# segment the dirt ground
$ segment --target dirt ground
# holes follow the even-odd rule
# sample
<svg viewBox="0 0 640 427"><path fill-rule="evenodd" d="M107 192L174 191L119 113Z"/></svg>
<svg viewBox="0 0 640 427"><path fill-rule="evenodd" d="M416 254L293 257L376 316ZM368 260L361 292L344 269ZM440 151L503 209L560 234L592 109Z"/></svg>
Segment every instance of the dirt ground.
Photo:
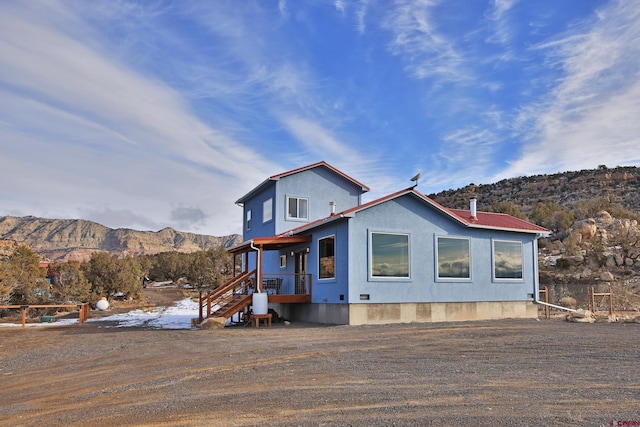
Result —
<svg viewBox="0 0 640 427"><path fill-rule="evenodd" d="M270 328L237 326L214 330L157 330L134 328L111 328L98 322L75 325L0 329L0 426L82 425L101 426L129 425L140 426L411 426L415 425L462 426L587 426L640 425L640 324L601 323L583 324L554 320L534 319L374 326L332 326L275 324ZM148 303L183 297L147 290Z"/></svg>

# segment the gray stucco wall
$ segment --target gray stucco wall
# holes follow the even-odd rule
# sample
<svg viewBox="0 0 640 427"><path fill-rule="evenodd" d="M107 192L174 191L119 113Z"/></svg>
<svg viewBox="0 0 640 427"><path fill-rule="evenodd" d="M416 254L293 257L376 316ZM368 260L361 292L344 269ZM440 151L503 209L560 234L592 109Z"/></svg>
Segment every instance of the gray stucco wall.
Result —
<svg viewBox="0 0 640 427"><path fill-rule="evenodd" d="M359 212L355 218L350 219L349 234L349 301L353 304L420 302L514 301L531 300L536 293L537 274L534 263L536 246L534 236L530 234L489 230L468 229L412 196L407 195ZM369 235L370 231L408 233L410 244L410 279L382 279L369 277ZM471 280L436 279L436 236L470 237ZM524 279L519 280L493 280L493 260L492 239L522 242ZM360 295L368 295L369 300L361 300Z"/></svg>
<svg viewBox="0 0 640 427"><path fill-rule="evenodd" d="M360 202L361 188L349 181L337 175L323 167L318 167L281 178L277 183L277 188L274 203L276 207L275 224L276 233L281 233L309 222L330 216L331 211L329 202L335 202L337 211L342 211L357 206ZM309 204L308 220L287 219L287 197L297 197L308 198Z"/></svg>

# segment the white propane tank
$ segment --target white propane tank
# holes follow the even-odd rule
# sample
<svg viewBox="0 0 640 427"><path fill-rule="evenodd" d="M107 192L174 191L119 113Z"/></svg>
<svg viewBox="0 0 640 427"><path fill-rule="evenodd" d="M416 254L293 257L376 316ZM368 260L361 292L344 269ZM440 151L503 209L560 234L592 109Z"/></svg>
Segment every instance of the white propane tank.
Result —
<svg viewBox="0 0 640 427"><path fill-rule="evenodd" d="M268 314L268 293L253 293L252 298L253 314Z"/></svg>
<svg viewBox="0 0 640 427"><path fill-rule="evenodd" d="M108 309L109 305L109 303L106 298L103 298L96 303L96 308L103 311Z"/></svg>

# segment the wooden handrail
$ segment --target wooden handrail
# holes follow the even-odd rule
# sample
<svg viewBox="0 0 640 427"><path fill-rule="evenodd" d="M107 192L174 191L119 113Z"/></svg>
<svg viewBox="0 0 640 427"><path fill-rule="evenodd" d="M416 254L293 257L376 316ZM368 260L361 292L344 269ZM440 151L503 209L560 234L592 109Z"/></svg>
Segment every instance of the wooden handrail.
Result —
<svg viewBox="0 0 640 427"><path fill-rule="evenodd" d="M215 289L210 292L205 296L211 299L215 299L219 297L225 293L230 291L236 286L244 281L248 280L252 275L255 275L256 271L255 269L250 272L247 272L240 275L234 277L230 281L223 285Z"/></svg>
<svg viewBox="0 0 640 427"><path fill-rule="evenodd" d="M208 318L211 312L211 306L212 302L220 298L225 294L234 291L236 287L244 282L247 282L252 276L255 277L256 270L255 269L249 272L246 272L234 277L228 282L221 286L213 290L204 296L201 293L199 300L199 322L202 322L206 318ZM206 305L206 317L203 315L203 309ZM247 285L246 283L243 287L243 293L246 291Z"/></svg>

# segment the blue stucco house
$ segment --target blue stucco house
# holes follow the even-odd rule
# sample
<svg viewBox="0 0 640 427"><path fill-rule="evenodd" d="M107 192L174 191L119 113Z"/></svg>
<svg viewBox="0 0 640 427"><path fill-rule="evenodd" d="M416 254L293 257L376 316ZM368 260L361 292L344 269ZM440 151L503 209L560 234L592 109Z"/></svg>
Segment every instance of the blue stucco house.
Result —
<svg viewBox="0 0 640 427"><path fill-rule="evenodd" d="M235 202L243 208L243 242L229 250L236 257L241 256L242 272L235 283L250 283L243 291L268 293L268 304L281 316L296 321L354 325L406 322L424 322L537 317L536 297L538 293L538 239L549 233L546 229L505 214L478 212L472 198L468 210L448 209L411 187L363 204L361 198L370 188L325 162L319 162L270 177Z"/></svg>

